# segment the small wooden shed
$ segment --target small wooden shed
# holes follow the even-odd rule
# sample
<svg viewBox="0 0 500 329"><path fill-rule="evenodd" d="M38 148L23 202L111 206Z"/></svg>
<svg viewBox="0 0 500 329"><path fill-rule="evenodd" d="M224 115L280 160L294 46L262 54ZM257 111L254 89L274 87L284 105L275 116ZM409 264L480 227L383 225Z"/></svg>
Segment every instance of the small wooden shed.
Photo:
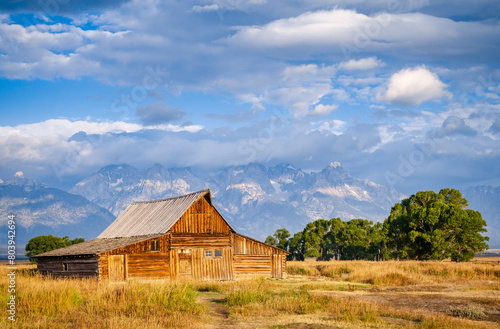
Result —
<svg viewBox="0 0 500 329"><path fill-rule="evenodd" d="M37 265L39 273L60 277L95 277L112 281L122 281L132 279L156 279L185 278L199 280L228 280L258 276L280 278L286 275L286 257L288 252L237 233L213 206L210 191L205 190L178 197L160 200L133 203L105 230L96 239L37 255Z"/></svg>

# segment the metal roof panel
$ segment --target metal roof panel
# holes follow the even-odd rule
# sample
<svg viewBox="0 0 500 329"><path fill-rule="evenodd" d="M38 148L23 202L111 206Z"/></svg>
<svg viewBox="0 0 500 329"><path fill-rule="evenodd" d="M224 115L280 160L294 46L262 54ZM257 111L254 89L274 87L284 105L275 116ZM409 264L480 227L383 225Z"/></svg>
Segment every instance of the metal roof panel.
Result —
<svg viewBox="0 0 500 329"><path fill-rule="evenodd" d="M121 213L114 222L99 235L98 238L107 238L128 237L155 234L163 234L170 230L173 226L189 208L192 204L205 195L210 195L210 190L204 190L178 197L152 201L136 202L129 205L124 212Z"/></svg>

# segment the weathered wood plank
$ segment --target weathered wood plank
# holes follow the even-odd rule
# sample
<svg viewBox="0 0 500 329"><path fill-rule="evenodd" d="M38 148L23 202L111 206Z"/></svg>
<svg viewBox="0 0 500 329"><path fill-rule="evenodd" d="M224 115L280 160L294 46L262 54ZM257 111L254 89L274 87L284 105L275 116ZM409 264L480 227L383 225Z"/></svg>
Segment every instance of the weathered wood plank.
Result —
<svg viewBox="0 0 500 329"><path fill-rule="evenodd" d="M205 198L202 198L196 202L186 211L172 228L171 233L198 233L202 234L221 233L229 234L231 230L227 224L214 208L208 202Z"/></svg>
<svg viewBox="0 0 500 329"><path fill-rule="evenodd" d="M108 264L109 280L113 282L117 282L124 281L126 278L125 263L125 255L110 255L109 258Z"/></svg>

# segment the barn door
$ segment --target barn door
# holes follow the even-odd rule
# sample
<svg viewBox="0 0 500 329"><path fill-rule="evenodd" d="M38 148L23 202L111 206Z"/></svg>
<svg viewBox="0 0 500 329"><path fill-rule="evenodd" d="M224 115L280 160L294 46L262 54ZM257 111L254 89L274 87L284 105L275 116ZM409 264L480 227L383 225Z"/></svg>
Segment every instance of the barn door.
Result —
<svg viewBox="0 0 500 329"><path fill-rule="evenodd" d="M190 277L192 273L192 255L189 251L189 253L180 253L179 256L179 272L178 272L180 276L188 276Z"/></svg>
<svg viewBox="0 0 500 329"><path fill-rule="evenodd" d="M109 276L109 280L113 282L119 282L124 281L126 277L125 260L125 255L110 255L109 257L108 264Z"/></svg>
<svg viewBox="0 0 500 329"><path fill-rule="evenodd" d="M283 255L275 254L273 255L272 256L272 262L271 267L272 273L271 273L273 278L280 278L283 276L282 269Z"/></svg>

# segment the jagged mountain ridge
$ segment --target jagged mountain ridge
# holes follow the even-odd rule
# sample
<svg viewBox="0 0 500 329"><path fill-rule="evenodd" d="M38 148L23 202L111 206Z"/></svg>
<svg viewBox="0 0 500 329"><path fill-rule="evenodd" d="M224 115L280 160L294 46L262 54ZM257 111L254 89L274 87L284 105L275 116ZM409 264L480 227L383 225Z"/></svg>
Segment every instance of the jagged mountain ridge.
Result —
<svg viewBox="0 0 500 329"><path fill-rule="evenodd" d="M177 196L205 188L206 184L200 179L191 173L190 168L174 169L168 169L158 164L156 164L145 172L141 172L135 167L125 164L119 165L111 165L104 167L94 174L77 183L70 191L70 193L81 195L98 205L109 210L116 216L120 214L131 202L151 200Z"/></svg>
<svg viewBox="0 0 500 329"><path fill-rule="evenodd" d="M82 237L87 240L94 238L112 222L115 218L109 211L91 202L79 195L75 195L56 188L52 188L32 180L25 178L22 172L18 172L10 179L5 182L0 181L0 222L2 226L0 233L7 237L7 227L6 223L9 214L16 214L16 244L22 245L27 243L31 238L40 235L70 236L70 238Z"/></svg>
<svg viewBox="0 0 500 329"><path fill-rule="evenodd" d="M310 221L320 218L340 217L345 220L353 218L365 218L375 221L383 220L389 213L392 206L404 197L401 193L367 180L354 178L337 163L332 163L320 172L305 172L289 164L282 164L268 168L258 164L230 167L204 178L196 175L188 168L167 169L158 164L143 172L134 167L125 164L107 166L76 184L69 192L82 196L117 215L125 209L131 202L164 198L184 194L203 189L210 188L214 196L214 201L217 207L236 230L260 238L264 238L278 228L286 228L293 232L300 230Z"/></svg>

